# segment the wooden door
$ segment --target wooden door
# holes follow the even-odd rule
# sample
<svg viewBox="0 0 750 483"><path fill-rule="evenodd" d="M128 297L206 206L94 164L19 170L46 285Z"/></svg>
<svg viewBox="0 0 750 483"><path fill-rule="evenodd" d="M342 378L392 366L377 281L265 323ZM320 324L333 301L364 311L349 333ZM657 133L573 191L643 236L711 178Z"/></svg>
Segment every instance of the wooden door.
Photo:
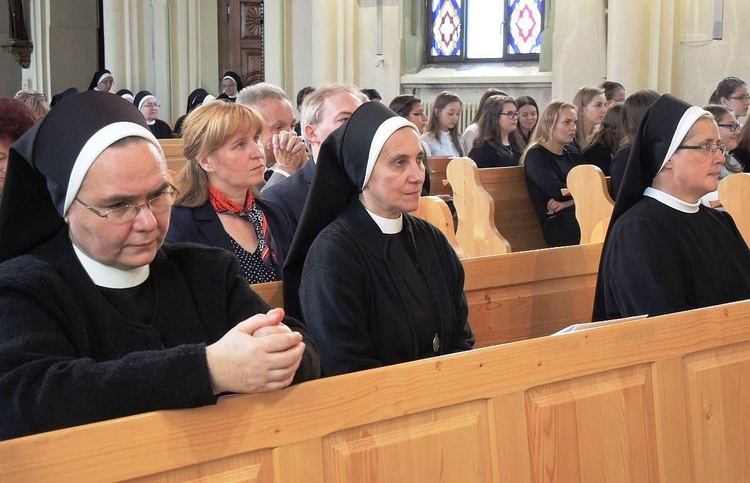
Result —
<svg viewBox="0 0 750 483"><path fill-rule="evenodd" d="M241 77L245 86L264 81L264 0L217 0L219 48L219 71L216 76L230 70L238 73Z"/></svg>

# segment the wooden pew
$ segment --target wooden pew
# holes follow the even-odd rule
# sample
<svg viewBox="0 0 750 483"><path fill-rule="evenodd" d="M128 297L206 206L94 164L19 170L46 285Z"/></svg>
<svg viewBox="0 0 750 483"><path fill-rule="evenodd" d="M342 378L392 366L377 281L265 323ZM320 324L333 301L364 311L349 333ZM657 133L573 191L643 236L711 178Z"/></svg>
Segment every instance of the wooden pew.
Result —
<svg viewBox="0 0 750 483"><path fill-rule="evenodd" d="M741 302L522 342L313 381L277 392L224 398L215 406L195 409L160 411L7 441L0 443L0 481L7 482L125 480L156 481L355 482L490 482L595 481L662 482L749 481L748 450L750 432L750 302Z"/></svg>
<svg viewBox="0 0 750 483"><path fill-rule="evenodd" d="M454 222L449 208L445 202L439 196L424 196L420 198L419 208L409 214L422 219L430 223L439 229L446 237L448 241L460 259L470 257L459 244L456 237Z"/></svg>
<svg viewBox="0 0 750 483"><path fill-rule="evenodd" d="M569 191L575 202L575 213L581 232L581 244L596 242L601 240L592 240L592 235L596 227L598 234L602 228L606 234L607 224L597 228L601 221L610 218L614 206L614 202L609 193L606 178L600 168L588 164L574 167L569 173L566 182Z"/></svg>
<svg viewBox="0 0 750 483"><path fill-rule="evenodd" d="M535 212L528 193L523 167L493 168L477 169L473 161L469 158L454 158L450 163L457 165L449 172L457 174L463 172L459 181L476 176L484 192L488 193L494 202L494 214L495 228L499 233L510 245L513 252L544 248L548 246L543 236L539 220ZM466 195L482 193L478 190L473 190ZM475 203L479 204L486 201L480 200ZM461 204L471 206L471 202ZM460 218L462 213L457 209ZM449 175L449 183L453 183ZM468 174L467 171L478 174ZM476 239L482 235L475 235Z"/></svg>
<svg viewBox="0 0 750 483"><path fill-rule="evenodd" d="M182 139L177 138L175 139L160 139L159 142L166 158L168 170L179 173L187 161L187 160L183 152L183 143Z"/></svg>
<svg viewBox="0 0 750 483"><path fill-rule="evenodd" d="M445 182L447 178L446 175L447 166L451 158L447 157L431 157L426 160L429 167L429 171L428 175L430 179L430 195L451 195L451 190L450 188Z"/></svg>
<svg viewBox="0 0 750 483"><path fill-rule="evenodd" d="M719 200L726 211L731 215L735 222L746 243L750 245L750 174L746 173L738 173L725 177L719 185Z"/></svg>
<svg viewBox="0 0 750 483"><path fill-rule="evenodd" d="M461 260L465 270L465 291L469 308L469 321L476 338L475 348L483 347L549 335L571 324L590 321L602 244L589 244L484 257ZM283 307L283 297L280 281L252 286L270 305Z"/></svg>

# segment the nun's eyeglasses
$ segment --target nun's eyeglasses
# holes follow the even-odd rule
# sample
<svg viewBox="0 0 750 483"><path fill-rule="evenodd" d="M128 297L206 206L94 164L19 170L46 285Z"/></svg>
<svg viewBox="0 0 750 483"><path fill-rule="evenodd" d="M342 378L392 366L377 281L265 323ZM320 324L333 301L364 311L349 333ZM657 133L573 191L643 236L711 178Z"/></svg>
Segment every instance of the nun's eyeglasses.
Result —
<svg viewBox="0 0 750 483"><path fill-rule="evenodd" d="M177 189L170 185L170 190L163 192L141 204L125 204L116 208L110 209L103 213L85 203L76 197L75 200L99 217L104 218L111 224L123 224L132 221L144 207L148 207L152 213L156 213L166 211L172 207L176 197L179 193Z"/></svg>
<svg viewBox="0 0 750 483"><path fill-rule="evenodd" d="M706 151L712 156L718 149L722 155L725 155L727 150L726 146L721 143L712 144L714 143L704 143L706 144L693 146L694 145L681 145L676 148L679 149L689 149L696 150L698 149Z"/></svg>

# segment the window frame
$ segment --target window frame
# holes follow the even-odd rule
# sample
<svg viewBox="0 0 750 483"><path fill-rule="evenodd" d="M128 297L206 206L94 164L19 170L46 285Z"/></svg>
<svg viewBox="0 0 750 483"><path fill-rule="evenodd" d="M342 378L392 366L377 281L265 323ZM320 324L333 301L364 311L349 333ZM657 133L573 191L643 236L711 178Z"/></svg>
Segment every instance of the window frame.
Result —
<svg viewBox="0 0 750 483"><path fill-rule="evenodd" d="M460 30L461 55L432 55L432 4L431 0L425 0L425 20L424 25L425 53L425 64L430 65L459 64L498 63L529 61L539 61L540 53L508 54L509 34L506 26L509 16L510 0L502 0L504 5L503 14L503 57L485 58L468 58L466 33L468 5L472 0L457 0L461 3ZM544 29L545 21L549 0L541 0L541 25L540 36Z"/></svg>

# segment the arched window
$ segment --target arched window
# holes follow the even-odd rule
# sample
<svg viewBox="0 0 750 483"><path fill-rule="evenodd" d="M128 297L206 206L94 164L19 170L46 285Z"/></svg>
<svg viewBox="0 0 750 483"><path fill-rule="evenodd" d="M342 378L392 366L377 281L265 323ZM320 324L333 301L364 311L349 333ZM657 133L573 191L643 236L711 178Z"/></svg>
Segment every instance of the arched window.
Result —
<svg viewBox="0 0 750 483"><path fill-rule="evenodd" d="M443 62L530 60L538 60L541 46L541 34L546 0L431 0L428 5L427 17L426 42L427 47L426 58L428 63Z"/></svg>

